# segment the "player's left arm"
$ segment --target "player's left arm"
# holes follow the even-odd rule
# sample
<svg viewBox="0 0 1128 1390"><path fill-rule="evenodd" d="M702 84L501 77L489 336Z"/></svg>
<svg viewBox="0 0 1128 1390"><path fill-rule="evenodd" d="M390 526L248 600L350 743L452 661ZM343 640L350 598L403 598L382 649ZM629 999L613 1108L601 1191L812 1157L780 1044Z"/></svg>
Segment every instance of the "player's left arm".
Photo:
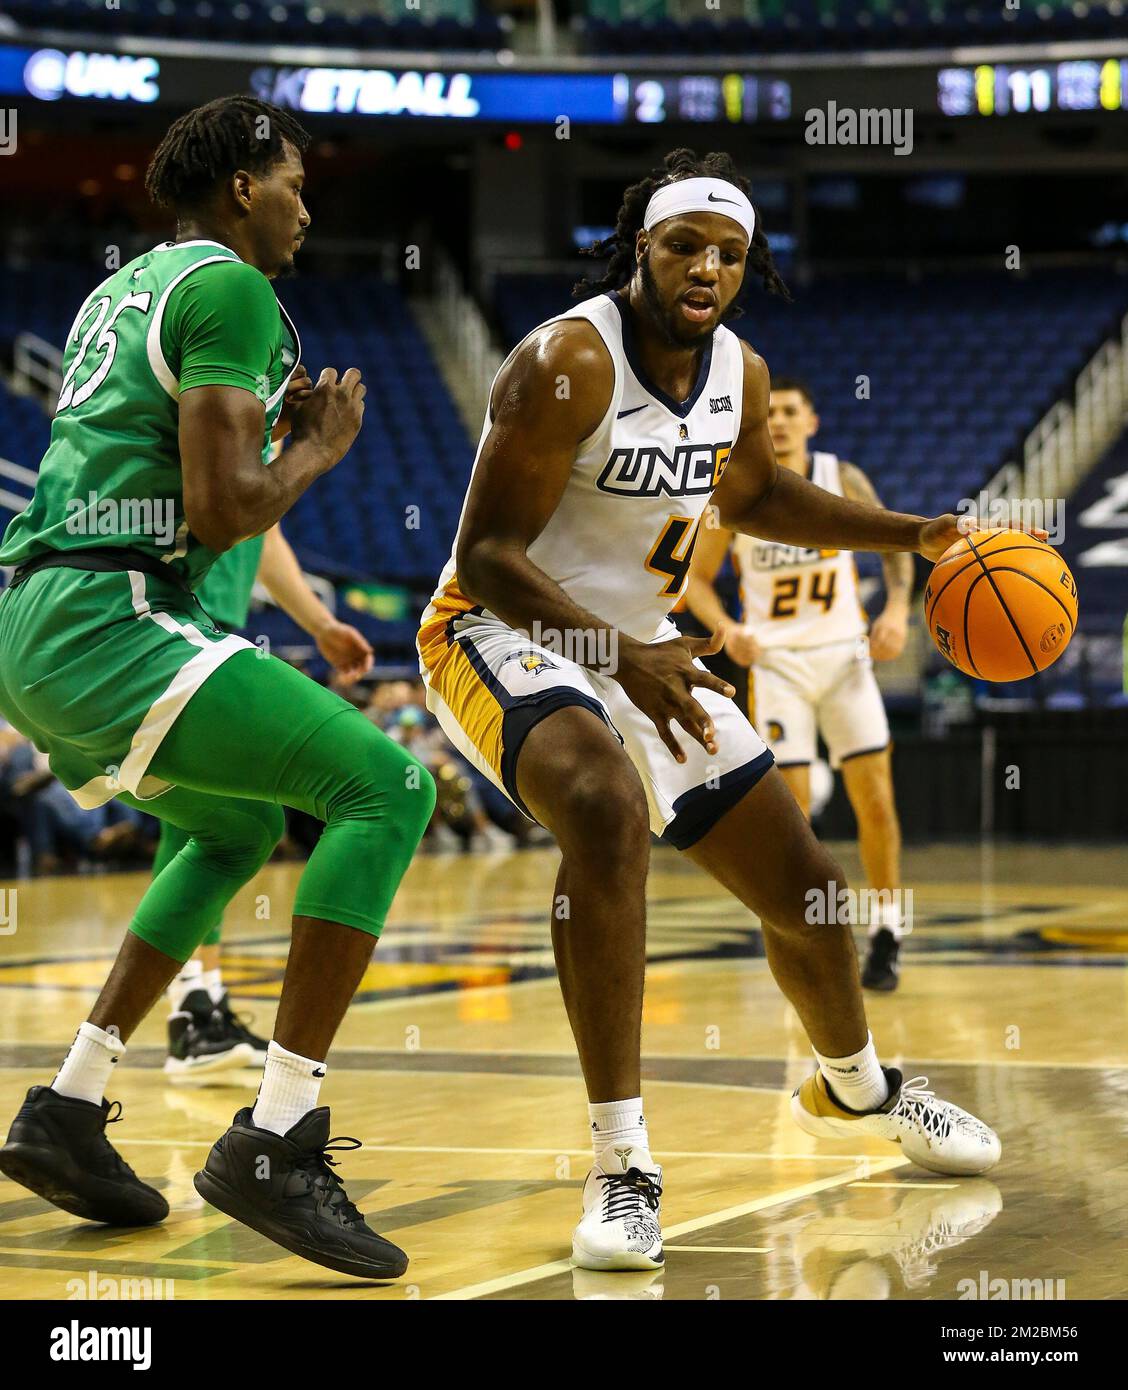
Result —
<svg viewBox="0 0 1128 1390"><path fill-rule="evenodd" d="M932 519L893 512L867 502L838 497L776 463L767 422L770 382L767 366L751 347L744 343L744 390L740 432L722 478L711 496L723 527L771 541L802 546L853 550L918 552L935 561L973 525L950 514Z"/></svg>
<svg viewBox="0 0 1128 1390"><path fill-rule="evenodd" d="M870 629L870 651L874 660L894 660L902 654L906 640L914 571L912 558L907 552L886 552L882 558L886 597L882 612L876 617ZM879 507L883 505L871 481L857 465L843 461L839 466L844 493L849 499Z"/></svg>
<svg viewBox="0 0 1128 1390"><path fill-rule="evenodd" d="M257 576L277 604L306 632L313 638L322 656L346 680L357 681L371 669L374 654L371 646L357 629L338 620L318 597L305 579L293 550L277 524L264 533L264 540Z"/></svg>

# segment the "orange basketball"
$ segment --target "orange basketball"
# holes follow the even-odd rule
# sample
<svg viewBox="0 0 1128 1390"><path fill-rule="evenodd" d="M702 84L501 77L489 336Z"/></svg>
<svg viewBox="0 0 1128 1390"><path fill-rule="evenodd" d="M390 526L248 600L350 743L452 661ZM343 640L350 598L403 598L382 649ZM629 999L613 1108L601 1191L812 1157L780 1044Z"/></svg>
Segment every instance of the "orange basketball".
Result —
<svg viewBox="0 0 1128 1390"><path fill-rule="evenodd" d="M1024 532L1001 529L975 531L953 544L935 564L924 593L926 619L931 636L942 654L965 674L993 682L1007 682L1025 678L1049 667L1063 653L1075 630L1078 610L1076 585L1068 567L1052 546Z"/></svg>

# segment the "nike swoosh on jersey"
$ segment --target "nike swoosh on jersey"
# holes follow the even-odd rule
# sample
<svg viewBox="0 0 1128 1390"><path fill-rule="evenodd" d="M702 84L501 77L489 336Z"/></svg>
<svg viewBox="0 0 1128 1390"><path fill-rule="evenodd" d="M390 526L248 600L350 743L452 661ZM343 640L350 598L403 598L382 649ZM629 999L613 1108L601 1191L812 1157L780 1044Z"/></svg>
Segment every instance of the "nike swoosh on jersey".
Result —
<svg viewBox="0 0 1128 1390"><path fill-rule="evenodd" d="M643 404L617 413L616 419L621 419L631 415L643 409L647 408L647 403L643 403Z"/></svg>

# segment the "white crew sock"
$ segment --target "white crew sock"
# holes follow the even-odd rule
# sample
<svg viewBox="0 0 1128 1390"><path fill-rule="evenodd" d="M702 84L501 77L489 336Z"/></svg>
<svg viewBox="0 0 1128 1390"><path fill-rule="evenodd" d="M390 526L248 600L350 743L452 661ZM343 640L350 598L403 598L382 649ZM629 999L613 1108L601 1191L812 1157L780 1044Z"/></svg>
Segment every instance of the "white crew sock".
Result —
<svg viewBox="0 0 1128 1390"><path fill-rule="evenodd" d="M192 958L182 964L181 969L169 985L167 993L170 1006L170 1015L181 1012L185 998L194 991L204 988L202 963L198 959Z"/></svg>
<svg viewBox="0 0 1128 1390"><path fill-rule="evenodd" d="M890 930L897 941L901 940L904 933L904 913L899 901L889 902L880 901L875 904L867 935L872 938L883 928ZM900 898L901 894L898 890L896 897Z"/></svg>
<svg viewBox="0 0 1128 1390"><path fill-rule="evenodd" d="M87 1021L80 1025L73 1044L51 1086L57 1094L100 1104L114 1065L125 1052L125 1046L119 1037L103 1030Z"/></svg>
<svg viewBox="0 0 1128 1390"><path fill-rule="evenodd" d="M614 1144L619 1147L634 1147L649 1154L649 1142L641 1098L588 1104L594 1156L597 1161L608 1146Z"/></svg>
<svg viewBox="0 0 1128 1390"><path fill-rule="evenodd" d="M218 1005L224 994L225 990L222 980L221 968L217 966L213 969L203 971L201 978L201 987L207 990L213 1004Z"/></svg>
<svg viewBox="0 0 1128 1390"><path fill-rule="evenodd" d="M879 1063L870 1032L864 1048L854 1054L838 1058L827 1058L815 1051L820 1070L832 1093L845 1107L857 1111L876 1110L889 1096L888 1084Z"/></svg>
<svg viewBox="0 0 1128 1390"><path fill-rule="evenodd" d="M317 1105L321 1083L326 1073L326 1064L288 1051L272 1040L268 1047L264 1074L253 1112L253 1122L256 1127L284 1135Z"/></svg>

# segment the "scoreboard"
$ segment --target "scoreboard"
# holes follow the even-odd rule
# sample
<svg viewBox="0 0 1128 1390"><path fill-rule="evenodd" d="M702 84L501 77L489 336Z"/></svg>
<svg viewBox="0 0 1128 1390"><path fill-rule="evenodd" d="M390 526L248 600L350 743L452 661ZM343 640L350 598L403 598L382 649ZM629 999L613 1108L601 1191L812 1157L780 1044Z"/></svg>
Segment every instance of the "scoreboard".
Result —
<svg viewBox="0 0 1128 1390"><path fill-rule="evenodd" d="M784 77L731 72L683 76L617 74L614 79L616 108L623 121L655 124L667 122L746 123L763 120L778 121L790 119L792 114L792 83Z"/></svg>
<svg viewBox="0 0 1128 1390"><path fill-rule="evenodd" d="M1119 112L1128 110L1128 58L1111 57L1103 60L1075 60L1032 66L1004 64L982 64L972 67L949 67L940 70L937 81L937 99L940 112L950 116L998 116L1014 114L1062 112Z"/></svg>
<svg viewBox="0 0 1128 1390"><path fill-rule="evenodd" d="M319 64L281 61L283 49L264 49L258 62L226 50L195 54L154 41L150 48L131 44L130 51L0 45L0 94L48 102L188 106L236 91L250 93L301 113L336 117L521 124L569 122L589 126L656 125L744 126L793 122L830 103L841 109L911 112L915 118L938 120L1068 113L1104 116L1128 112L1128 43L1120 55L1028 64L995 63L938 67L934 62L838 63L813 67L773 60L696 58L690 73L662 60L572 62L555 67L499 61L483 55L454 55L425 68Z"/></svg>

